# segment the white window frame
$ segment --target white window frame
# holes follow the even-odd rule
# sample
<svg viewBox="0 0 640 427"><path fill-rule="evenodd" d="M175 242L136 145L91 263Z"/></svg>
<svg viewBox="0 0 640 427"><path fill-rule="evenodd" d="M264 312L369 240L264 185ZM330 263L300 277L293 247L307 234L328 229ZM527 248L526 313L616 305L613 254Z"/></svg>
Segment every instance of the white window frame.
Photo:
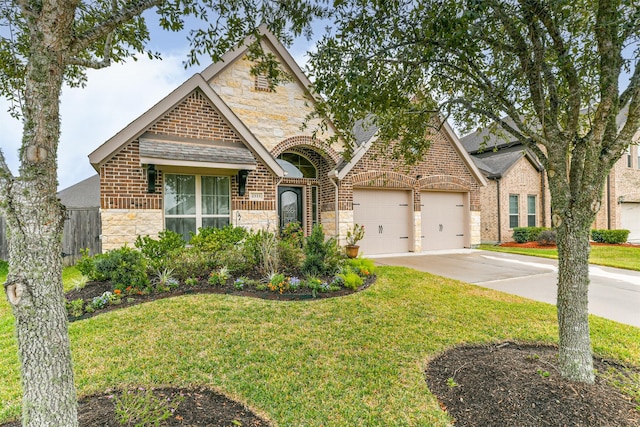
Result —
<svg viewBox="0 0 640 427"><path fill-rule="evenodd" d="M537 196L535 195L527 195L527 226L529 226L533 227L537 226ZM530 200L533 200L533 206L530 204ZM531 220L533 216L533 224L531 224ZM531 207L534 207L532 212Z"/></svg>
<svg viewBox="0 0 640 427"><path fill-rule="evenodd" d="M509 194L509 204L508 202L509 210L509 228L512 229L518 227L519 227L519 199L520 199L518 194ZM512 208L511 201L512 197L515 197L516 203L515 208L516 208L515 212L512 212ZM515 218L515 226L513 225L512 224L512 218Z"/></svg>
<svg viewBox="0 0 640 427"><path fill-rule="evenodd" d="M195 232L197 233L200 228L202 228L202 218L227 218L230 225L231 223L231 177L223 175L206 175L192 174L168 173L164 176L195 176L195 214L191 214L187 215L183 214L177 215L167 215L166 206L163 207L164 221L164 227L166 230L166 222L167 218L171 219L176 218L195 218L196 222L196 228ZM229 208L228 214L209 214L203 215L202 210L202 177L219 177L227 179L228 186ZM163 186L163 193L166 194L166 180Z"/></svg>

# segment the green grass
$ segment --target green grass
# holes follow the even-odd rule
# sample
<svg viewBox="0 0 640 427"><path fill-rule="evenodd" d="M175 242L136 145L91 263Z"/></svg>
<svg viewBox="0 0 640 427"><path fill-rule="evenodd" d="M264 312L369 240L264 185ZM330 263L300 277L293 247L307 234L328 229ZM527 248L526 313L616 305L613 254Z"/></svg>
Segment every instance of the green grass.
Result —
<svg viewBox="0 0 640 427"><path fill-rule="evenodd" d="M446 426L450 421L426 386L423 370L430 359L453 346L469 343L487 343L508 340L547 343L557 343L556 307L400 267L379 268L378 281L369 289L346 297L302 302L282 302L221 295L190 295L157 301L107 313L70 324L77 387L80 395L135 385L204 385L219 390L240 401L282 426ZM19 370L10 309L4 299L0 305L0 422L18 414L20 402ZM596 354L635 364L640 358L640 329L591 316L592 343Z"/></svg>
<svg viewBox="0 0 640 427"><path fill-rule="evenodd" d="M596 245L591 247L589 263L605 266L640 271L640 247L622 246L604 246ZM557 248L549 249L506 247L484 244L479 249L491 251L502 252L557 259Z"/></svg>

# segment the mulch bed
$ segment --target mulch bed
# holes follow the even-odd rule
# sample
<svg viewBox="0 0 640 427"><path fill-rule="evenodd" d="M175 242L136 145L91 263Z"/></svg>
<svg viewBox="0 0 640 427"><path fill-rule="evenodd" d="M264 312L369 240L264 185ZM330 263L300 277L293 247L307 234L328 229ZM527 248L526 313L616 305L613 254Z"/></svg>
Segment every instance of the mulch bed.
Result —
<svg viewBox="0 0 640 427"><path fill-rule="evenodd" d="M516 426L521 427L556 426L623 427L640 426L640 412L630 398L609 386L599 375L594 386L563 380L556 369L557 361L557 348L548 346L521 345L510 342L488 346L460 347L449 351L432 360L425 371L428 387L437 397L443 410L447 411L455 421L455 426ZM625 367L600 359L594 359L596 371L605 372L611 368L620 370Z"/></svg>
<svg viewBox="0 0 640 427"><path fill-rule="evenodd" d="M241 290L235 288L230 282L223 286L211 286L205 280L196 285L190 286L182 284L176 290L164 292L155 292L147 294L134 294L122 296L122 302L117 305L108 305L91 313L86 313L81 316L75 317L70 316L68 321L82 320L105 312L162 299L191 294L221 294L250 297L263 299L285 301L296 301L339 297L349 295L364 290L376 281L376 275L370 275L357 290L353 290L344 288L337 291L327 292L317 292L313 295L310 290L305 288L280 294L276 292L258 290L251 286ZM109 291L113 292L113 287L110 282L104 282L90 281L82 288L70 291L65 294L66 300L70 302L80 298L89 303L94 297L101 296L104 292Z"/></svg>
<svg viewBox="0 0 640 427"><path fill-rule="evenodd" d="M254 427L271 426L269 422L258 416L241 404L230 399L214 391L203 388L184 389L176 388L159 388L152 390L154 395L158 398L168 402L173 402L179 399L179 403L169 418L161 422L160 426L177 426ZM115 391L97 395L89 396L80 400L78 406L78 418L80 427L119 427L123 425L119 423L116 414L116 403L121 391ZM20 423L16 422L0 425L4 427L20 427ZM135 425L134 423L124 425Z"/></svg>

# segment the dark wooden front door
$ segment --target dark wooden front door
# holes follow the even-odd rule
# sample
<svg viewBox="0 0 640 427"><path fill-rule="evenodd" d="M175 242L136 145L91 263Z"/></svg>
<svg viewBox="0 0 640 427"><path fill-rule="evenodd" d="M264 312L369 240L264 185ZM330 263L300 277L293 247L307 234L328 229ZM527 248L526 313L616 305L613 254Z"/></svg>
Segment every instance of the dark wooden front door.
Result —
<svg viewBox="0 0 640 427"><path fill-rule="evenodd" d="M302 188L298 187L278 187L278 197L279 207L280 227L281 229L292 222L298 222L302 226L303 218Z"/></svg>

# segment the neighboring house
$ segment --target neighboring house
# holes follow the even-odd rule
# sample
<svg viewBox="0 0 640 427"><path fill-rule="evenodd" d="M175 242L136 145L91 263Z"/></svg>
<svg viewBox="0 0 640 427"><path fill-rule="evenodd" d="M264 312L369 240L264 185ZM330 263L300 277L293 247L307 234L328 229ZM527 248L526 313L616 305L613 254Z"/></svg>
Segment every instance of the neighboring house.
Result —
<svg viewBox="0 0 640 427"><path fill-rule="evenodd" d="M248 40L225 54L223 60L194 75L174 91L89 155L90 161L100 176L100 196L103 250L112 249L134 241L137 235L154 235L167 228L188 238L201 227L233 225L274 231L290 222L300 222L307 235L314 224L322 224L327 235L339 236L343 244L347 229L357 223L365 225L365 238L360 243L362 252L369 254L469 247L480 243L480 188L486 182L448 125L432 135L433 145L423 161L412 168L378 153L374 132L361 129L356 132L359 144L348 162L341 156L342 146L324 143L333 133L332 129L314 139L311 134L317 122L311 122L305 131L301 126L314 107L309 81L284 47L265 28L261 26L263 48L276 56L291 79L271 90L264 77L251 75L252 64L246 57Z"/></svg>
<svg viewBox="0 0 640 427"><path fill-rule="evenodd" d="M513 228L531 226L550 227L550 197L543 168L536 156L517 141L508 141L484 130L461 137L461 142L488 181L488 185L480 189L481 199L481 239L483 243L507 242L513 241Z"/></svg>
<svg viewBox="0 0 640 427"><path fill-rule="evenodd" d="M535 156L519 142L502 136L491 135L484 130L462 137L461 141L477 166L488 180L488 185L481 189L481 234L482 242L488 243L512 241L513 227L535 225L550 228L551 202L545 171ZM593 225L596 229L630 229L629 242L640 242L640 154L638 145L632 145L615 165L607 179L603 192L602 204ZM620 117L624 120L625 110Z"/></svg>
<svg viewBox="0 0 640 427"><path fill-rule="evenodd" d="M594 227L600 229L626 229L630 230L628 242L640 243L640 148L637 144L640 134L636 133L634 140L636 144L629 147L618 162L614 165L605 185L603 202L595 223Z"/></svg>

